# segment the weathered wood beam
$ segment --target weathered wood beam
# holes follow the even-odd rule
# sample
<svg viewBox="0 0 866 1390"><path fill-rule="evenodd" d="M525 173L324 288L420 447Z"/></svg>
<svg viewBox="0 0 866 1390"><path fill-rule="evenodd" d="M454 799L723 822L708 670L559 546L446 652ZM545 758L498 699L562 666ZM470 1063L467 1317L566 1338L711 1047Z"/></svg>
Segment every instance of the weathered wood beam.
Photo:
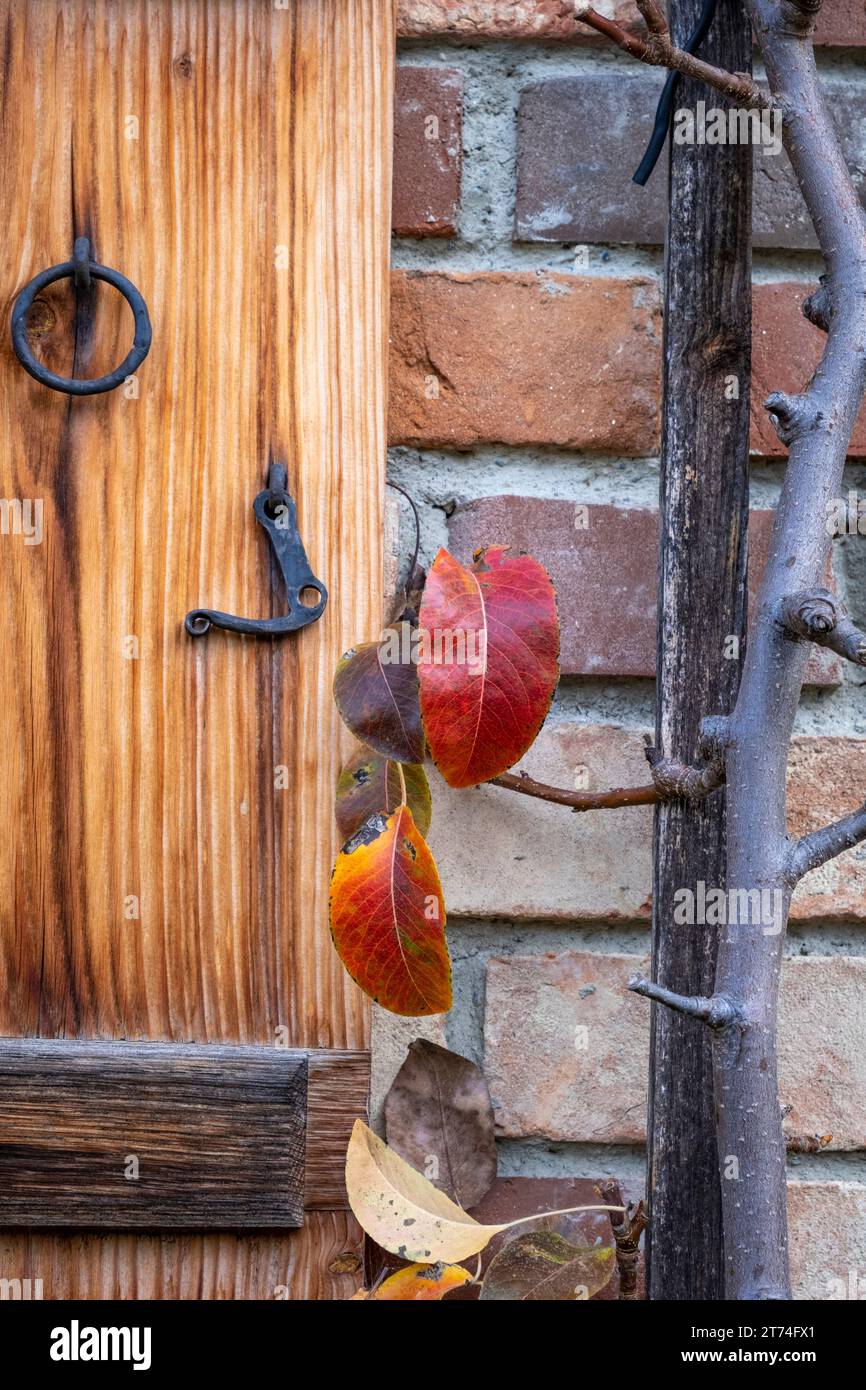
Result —
<svg viewBox="0 0 866 1390"><path fill-rule="evenodd" d="M16 1039L0 1039L0 1227L76 1227L120 1229L286 1228L302 1225L305 1209L338 1209L346 1206L343 1176L346 1149L353 1119L366 1113L370 1055L362 1052L301 1051L274 1047Z"/></svg>
<svg viewBox="0 0 866 1390"><path fill-rule="evenodd" d="M751 149L745 146L672 145L666 257L663 432L660 501L661 525L656 742L666 756L696 763L703 715L729 712L735 700L744 649L751 304ZM723 1298L721 1199L713 1104L712 1042L709 1030L694 1018L654 1005L652 1026L647 1189L649 1198L648 1291L654 1300ZM654 903L652 936L653 980L685 996L710 996L714 988L718 929L711 926L679 927L673 922L674 895L678 889L726 883L726 833L722 793L697 801L676 800L656 807ZM723 0L700 55L728 72L749 73L751 64L751 28L739 4ZM674 42L683 43L700 16L702 0L671 0L669 15ZM681 78L675 106L694 110L699 99L723 108L733 103L695 79Z"/></svg>

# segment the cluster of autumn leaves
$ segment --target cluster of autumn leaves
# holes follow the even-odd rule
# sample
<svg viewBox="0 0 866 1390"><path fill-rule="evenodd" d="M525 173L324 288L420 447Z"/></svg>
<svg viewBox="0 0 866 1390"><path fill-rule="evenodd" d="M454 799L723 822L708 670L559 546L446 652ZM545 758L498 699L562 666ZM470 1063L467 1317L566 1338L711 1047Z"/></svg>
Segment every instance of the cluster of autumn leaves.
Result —
<svg viewBox="0 0 866 1390"><path fill-rule="evenodd" d="M373 1301L437 1301L463 1286L476 1283L481 1301L581 1300L590 1298L609 1283L617 1261L612 1243L581 1243L579 1212L623 1210L608 1206L584 1206L492 1224L479 1221L465 1209L479 1206L495 1181L497 1168L492 1105L483 1073L471 1061L433 1043L416 1038L385 1102L386 1144L360 1121L356 1122L346 1158L346 1185L351 1209L379 1252L376 1260L368 1261L368 1284L353 1297ZM487 1247L496 1237L498 1249L490 1256Z"/></svg>
<svg viewBox="0 0 866 1390"><path fill-rule="evenodd" d="M451 1008L451 964L445 937L445 907L437 867L425 839L431 820L430 792L423 764L428 753L450 787L469 787L490 780L514 765L532 744L547 714L558 677L559 631L554 590L545 568L529 556L512 556L498 544L478 553L469 567L441 549L426 579L416 570L399 619L388 627L380 640L359 645L343 655L334 678L334 697L342 718L361 746L341 772L336 791L336 818L344 843L334 867L330 896L331 934L341 960L354 981L381 1006L398 1015L421 1016L445 1012Z"/></svg>

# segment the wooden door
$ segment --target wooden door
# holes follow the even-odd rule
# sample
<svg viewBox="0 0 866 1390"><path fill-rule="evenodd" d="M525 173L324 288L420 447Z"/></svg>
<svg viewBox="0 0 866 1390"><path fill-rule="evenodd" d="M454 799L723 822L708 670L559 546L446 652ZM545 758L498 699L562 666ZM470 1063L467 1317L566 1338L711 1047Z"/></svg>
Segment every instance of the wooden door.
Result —
<svg viewBox="0 0 866 1390"><path fill-rule="evenodd" d="M336 1166L350 1116L364 1105L368 1010L333 953L327 929L327 885L335 848L331 801L341 742L329 688L338 654L380 627L393 33L392 0L3 0L5 73L0 112L0 189L5 225L0 250L0 498L9 503L0 516L0 1035L10 1040L10 1067L31 1075L27 1141L13 1099L0 1106L0 1153L25 1141L53 1176L44 1202L0 1203L0 1240L0 1278L42 1280L42 1297L337 1297L357 1286L346 1251L356 1242ZM97 1058L23 1047L23 1040L134 1040L127 1075L173 1076L181 1064L145 1046L194 1043L219 1080L234 1056L207 1045L239 1044L242 1076L270 1049L319 1050L309 1059L305 1227L268 1235L211 1230L198 1210L173 1233L135 1235L112 1225L148 1226L146 1192L131 1222L87 1198L89 1153L104 1186L127 1157L122 1136L104 1138L123 1110L86 1119L59 1099L54 1083ZM154 345L132 381L109 393L73 399L31 380L13 354L7 322L15 296L38 271L69 258L75 237L89 236L96 260L130 277L149 305ZM281 640L184 632L186 611L204 605L248 616L271 616L286 608L281 582L251 508L272 461L284 461L309 560L331 595L321 620ZM60 374L97 377L122 361L132 339L129 309L108 285L77 297L68 278L42 292L30 314L30 341L38 358ZM70 1136L59 1152L51 1129L80 1122L83 1169L69 1177ZM248 1138L271 1123L264 1081ZM196 1163L194 1133L180 1142L179 1162Z"/></svg>

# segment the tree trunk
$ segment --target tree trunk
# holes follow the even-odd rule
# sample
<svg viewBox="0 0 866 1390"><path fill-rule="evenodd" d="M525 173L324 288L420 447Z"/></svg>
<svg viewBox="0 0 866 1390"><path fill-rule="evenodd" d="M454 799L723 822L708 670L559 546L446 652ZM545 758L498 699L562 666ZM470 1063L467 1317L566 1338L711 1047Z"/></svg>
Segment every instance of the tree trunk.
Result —
<svg viewBox="0 0 866 1390"><path fill-rule="evenodd" d="M751 298L751 149L747 146L672 145L666 259L656 743L666 754L686 763L698 761L700 719L709 711L730 712L736 696L745 644L745 608ZM647 1181L651 1216L647 1242L648 1294L654 1300L723 1298L722 1220L712 1083L712 1042L701 1021L655 1005L652 1022ZM674 925L674 895L678 889L723 886L726 876L725 818L722 793L705 800L660 803L655 817L653 923L653 980L686 995L708 995L714 990L718 927ZM729 70L751 70L751 28L739 4L722 3L700 55ZM698 21L703 0L671 0L669 15L673 41L683 43ZM682 77L673 106L692 110L707 95L705 83ZM720 95L713 103L723 108L733 104Z"/></svg>
<svg viewBox="0 0 866 1390"><path fill-rule="evenodd" d="M836 599L822 587L832 533L827 510L839 502L848 443L866 390L866 218L824 101L814 59L812 31L822 0L744 0L768 71L769 99L745 72L733 72L676 48L656 0L636 0L648 32L636 36L577 0L577 17L641 61L697 77L748 109L783 121L783 139L827 264L820 286L803 304L803 313L828 336L821 361L800 395L774 391L764 403L789 456L735 710L729 718L710 711L701 726L703 770L654 753L654 784L667 798L708 794L725 775L728 847L727 899L713 994L686 995L638 975L629 987L712 1029L716 1133L721 1178L726 1296L735 1300L790 1298L787 1250L786 1166L776 1079L778 987L790 896L800 877L866 839L866 804L831 825L792 843L786 834L786 771L789 746L810 640L866 668L866 634L856 628Z"/></svg>

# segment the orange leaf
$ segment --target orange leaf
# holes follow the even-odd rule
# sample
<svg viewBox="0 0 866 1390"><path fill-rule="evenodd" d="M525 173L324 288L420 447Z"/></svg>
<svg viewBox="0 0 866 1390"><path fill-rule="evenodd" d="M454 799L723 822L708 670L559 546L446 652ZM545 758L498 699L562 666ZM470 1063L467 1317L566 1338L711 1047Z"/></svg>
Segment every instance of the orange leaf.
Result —
<svg viewBox="0 0 866 1390"><path fill-rule="evenodd" d="M472 1274L462 1266L439 1263L434 1265L424 1264L412 1264L400 1269L383 1281L381 1285L371 1293L361 1290L352 1297L355 1299L365 1299L371 1301L427 1301L440 1300L452 1290L471 1282Z"/></svg>
<svg viewBox="0 0 866 1390"><path fill-rule="evenodd" d="M445 908L435 863L407 805L401 805L392 815L374 814L343 847L337 859L331 881L330 908L332 938L342 961L355 983L383 1007L399 1015L422 1016L447 1011L451 1006L451 965L444 934Z"/></svg>
<svg viewBox="0 0 866 1390"><path fill-rule="evenodd" d="M508 557L506 547L496 545L479 552L471 569L441 549L427 578L420 615L422 639L419 667L423 723L431 755L448 784L458 787L474 785L501 774L519 760L533 742L547 714L558 677L559 632L554 589L544 567L528 556Z"/></svg>

